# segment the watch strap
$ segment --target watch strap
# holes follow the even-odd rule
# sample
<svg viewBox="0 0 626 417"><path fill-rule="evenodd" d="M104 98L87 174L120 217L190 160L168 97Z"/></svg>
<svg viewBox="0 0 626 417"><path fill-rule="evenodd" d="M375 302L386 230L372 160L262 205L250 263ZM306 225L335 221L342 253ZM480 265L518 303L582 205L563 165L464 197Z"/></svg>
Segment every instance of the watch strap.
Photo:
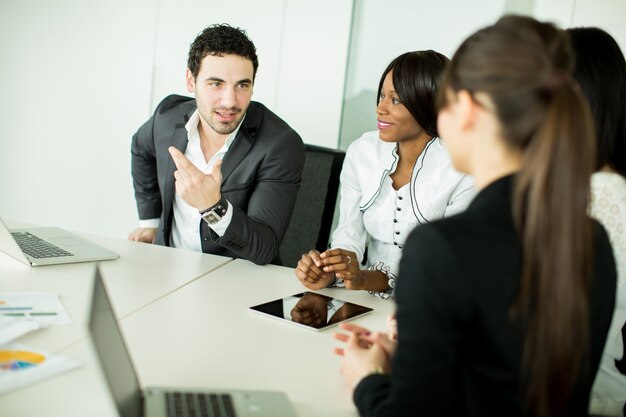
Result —
<svg viewBox="0 0 626 417"><path fill-rule="evenodd" d="M204 210L200 211L202 218L206 222L211 225L216 223L223 218L227 211L228 207L228 202L223 196L217 203L210 207Z"/></svg>

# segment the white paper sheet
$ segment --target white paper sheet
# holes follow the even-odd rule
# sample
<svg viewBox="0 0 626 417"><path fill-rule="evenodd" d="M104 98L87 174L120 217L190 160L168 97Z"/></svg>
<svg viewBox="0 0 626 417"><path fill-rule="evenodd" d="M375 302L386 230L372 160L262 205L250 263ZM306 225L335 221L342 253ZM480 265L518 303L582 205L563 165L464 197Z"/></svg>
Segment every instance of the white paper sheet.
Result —
<svg viewBox="0 0 626 417"><path fill-rule="evenodd" d="M40 292L0 292L0 315L6 316L22 320L33 320L39 323L41 327L50 326L71 324L71 320L68 314L56 293Z"/></svg>
<svg viewBox="0 0 626 417"><path fill-rule="evenodd" d="M11 344L0 347L0 394L43 380L78 367L81 364L75 360L41 351L23 345L15 344Z"/></svg>

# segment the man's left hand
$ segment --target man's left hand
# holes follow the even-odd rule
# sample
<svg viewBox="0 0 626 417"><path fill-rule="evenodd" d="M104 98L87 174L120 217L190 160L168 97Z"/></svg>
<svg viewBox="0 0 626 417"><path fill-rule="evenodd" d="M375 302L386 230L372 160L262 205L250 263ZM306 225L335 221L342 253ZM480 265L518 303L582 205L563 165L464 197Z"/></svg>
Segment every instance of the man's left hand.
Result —
<svg viewBox="0 0 626 417"><path fill-rule="evenodd" d="M200 211L204 210L216 204L221 198L220 188L222 179L221 172L221 160L216 161L210 174L205 174L201 171L177 149L173 147L169 147L169 152L173 159L178 171L174 171L176 192L186 203Z"/></svg>

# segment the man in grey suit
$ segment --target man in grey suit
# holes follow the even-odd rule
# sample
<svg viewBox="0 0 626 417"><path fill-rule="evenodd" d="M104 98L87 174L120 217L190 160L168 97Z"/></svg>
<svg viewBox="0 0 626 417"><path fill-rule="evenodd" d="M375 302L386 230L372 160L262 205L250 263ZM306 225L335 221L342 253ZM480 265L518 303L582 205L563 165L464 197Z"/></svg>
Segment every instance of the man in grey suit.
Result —
<svg viewBox="0 0 626 417"><path fill-rule="evenodd" d="M300 183L304 160L304 146L298 134L286 123L260 103L251 101L258 62L254 45L242 30L226 25L212 25L200 33L190 47L186 75L187 90L195 95L195 99L174 95L165 98L157 107L153 115L135 134L132 141L132 173L140 222L139 227L129 235L128 239L247 259L261 265L277 261L279 247L290 220Z"/></svg>

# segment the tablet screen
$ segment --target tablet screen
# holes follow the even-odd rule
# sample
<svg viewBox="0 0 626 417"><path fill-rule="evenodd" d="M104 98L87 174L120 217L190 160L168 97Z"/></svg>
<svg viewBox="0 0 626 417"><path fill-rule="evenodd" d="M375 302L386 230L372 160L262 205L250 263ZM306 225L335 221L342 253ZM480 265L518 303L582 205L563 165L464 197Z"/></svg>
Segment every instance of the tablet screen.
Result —
<svg viewBox="0 0 626 417"><path fill-rule="evenodd" d="M313 292L303 292L251 307L253 311L292 323L304 326L311 329L319 330L324 329L342 322L365 314L374 309L348 302Z"/></svg>

